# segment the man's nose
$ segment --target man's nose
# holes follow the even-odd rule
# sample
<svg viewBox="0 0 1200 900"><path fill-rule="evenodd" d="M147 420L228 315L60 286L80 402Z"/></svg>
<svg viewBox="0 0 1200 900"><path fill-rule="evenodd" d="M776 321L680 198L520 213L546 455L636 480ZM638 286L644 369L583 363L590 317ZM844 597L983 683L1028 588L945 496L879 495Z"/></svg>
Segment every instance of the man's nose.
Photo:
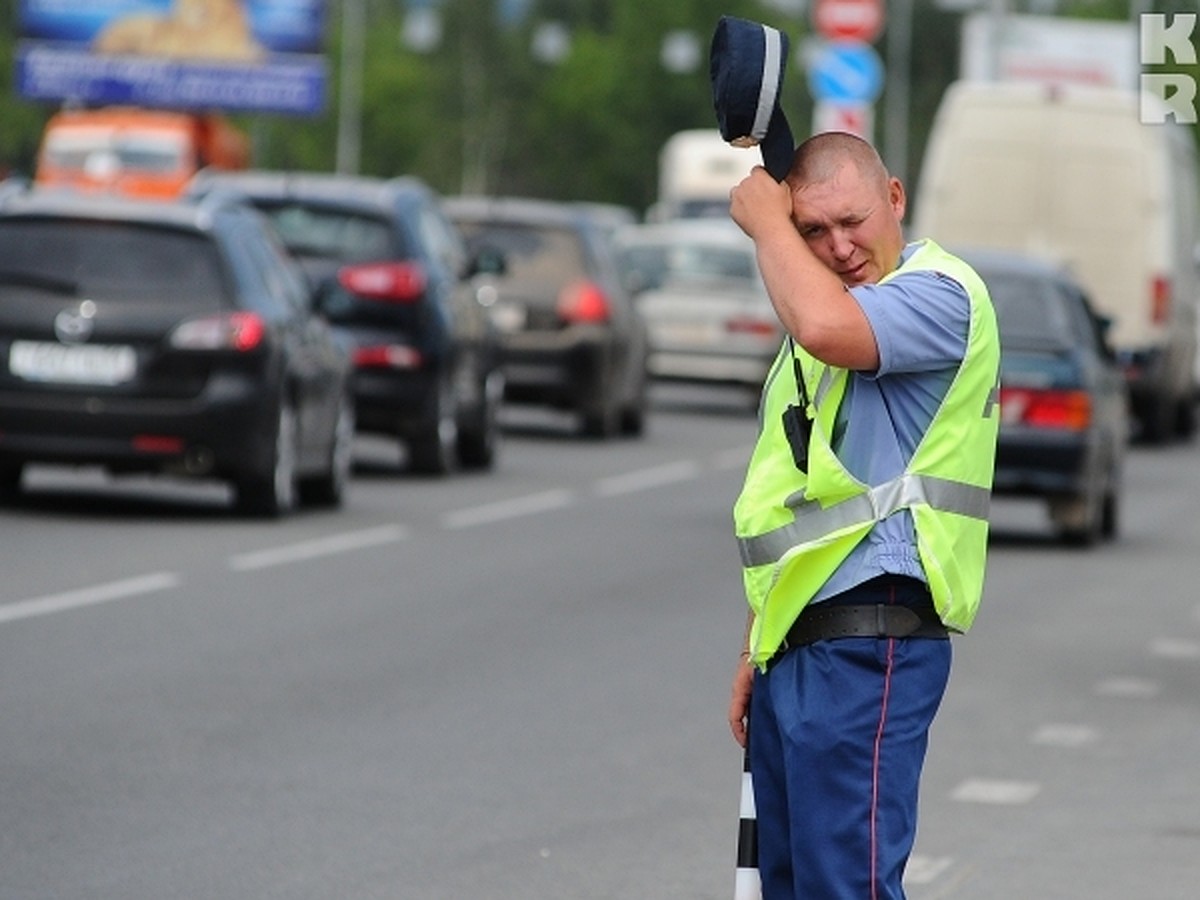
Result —
<svg viewBox="0 0 1200 900"><path fill-rule="evenodd" d="M833 229L830 233L830 243L832 252L834 257L839 260L845 260L850 258L854 251L854 246L853 242L845 231L838 229Z"/></svg>

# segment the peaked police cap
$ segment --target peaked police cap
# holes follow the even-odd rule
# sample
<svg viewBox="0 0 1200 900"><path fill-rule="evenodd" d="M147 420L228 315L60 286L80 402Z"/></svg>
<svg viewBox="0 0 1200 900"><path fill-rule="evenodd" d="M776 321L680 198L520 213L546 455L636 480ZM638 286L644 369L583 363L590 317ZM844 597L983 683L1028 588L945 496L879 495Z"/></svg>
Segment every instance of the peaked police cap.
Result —
<svg viewBox="0 0 1200 900"><path fill-rule="evenodd" d="M792 133L779 102L788 53L789 42L786 34L769 26L732 16L722 16L715 30L710 51L710 74L718 126L722 138L739 147L760 146L765 168L778 181L782 181L790 168L795 149Z"/></svg>

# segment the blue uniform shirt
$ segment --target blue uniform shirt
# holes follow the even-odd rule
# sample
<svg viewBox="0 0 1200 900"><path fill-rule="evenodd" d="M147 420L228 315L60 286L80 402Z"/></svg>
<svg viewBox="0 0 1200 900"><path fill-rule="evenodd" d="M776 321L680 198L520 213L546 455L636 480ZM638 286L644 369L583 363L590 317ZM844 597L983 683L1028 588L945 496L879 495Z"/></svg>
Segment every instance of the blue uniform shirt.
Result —
<svg viewBox="0 0 1200 900"><path fill-rule="evenodd" d="M898 274L882 285L862 285L849 289L868 318L877 342L880 362L877 371L852 371L835 427L834 448L850 473L866 484L880 484L903 473L944 397L966 352L971 303L965 289L955 280L930 270ZM903 510L874 526L812 600L816 603L881 574L900 574L926 580L918 558L915 532L910 512ZM910 244L901 256L903 262L916 248Z"/></svg>

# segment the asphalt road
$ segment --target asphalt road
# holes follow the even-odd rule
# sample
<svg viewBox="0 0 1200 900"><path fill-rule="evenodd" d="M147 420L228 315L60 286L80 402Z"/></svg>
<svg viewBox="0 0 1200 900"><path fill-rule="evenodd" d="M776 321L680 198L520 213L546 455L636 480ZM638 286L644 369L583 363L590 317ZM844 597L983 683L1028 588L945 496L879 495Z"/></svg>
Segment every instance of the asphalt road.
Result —
<svg viewBox="0 0 1200 900"><path fill-rule="evenodd" d="M695 394L659 392L646 438L606 443L578 440L553 416L511 415L498 471L436 480L406 476L388 444L364 440L347 509L263 524L232 517L224 490L36 469L24 499L0 513L0 900L307 898L593 900L732 898L741 759L723 720L744 614L728 517L755 424L736 401L694 406ZM1193 896L1200 839L1200 566L1200 450L1193 445L1133 452L1121 540L1089 552L1055 546L1039 510L999 502L985 606L972 633L956 640L955 671L926 765L920 837L908 879L910 898L1153 900Z"/></svg>

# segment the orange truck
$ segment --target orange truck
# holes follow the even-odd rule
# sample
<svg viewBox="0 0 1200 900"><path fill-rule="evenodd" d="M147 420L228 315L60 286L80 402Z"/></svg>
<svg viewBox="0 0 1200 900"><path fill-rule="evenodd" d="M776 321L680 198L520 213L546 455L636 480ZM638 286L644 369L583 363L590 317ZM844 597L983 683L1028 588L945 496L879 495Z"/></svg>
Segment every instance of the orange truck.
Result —
<svg viewBox="0 0 1200 900"><path fill-rule="evenodd" d="M179 196L195 173L203 168L244 169L249 165L250 150L248 137L219 115L142 109L129 107L108 107L96 109L63 110L50 118L44 131L34 177L34 185L63 186L90 192L109 192L148 199L166 199Z"/></svg>

